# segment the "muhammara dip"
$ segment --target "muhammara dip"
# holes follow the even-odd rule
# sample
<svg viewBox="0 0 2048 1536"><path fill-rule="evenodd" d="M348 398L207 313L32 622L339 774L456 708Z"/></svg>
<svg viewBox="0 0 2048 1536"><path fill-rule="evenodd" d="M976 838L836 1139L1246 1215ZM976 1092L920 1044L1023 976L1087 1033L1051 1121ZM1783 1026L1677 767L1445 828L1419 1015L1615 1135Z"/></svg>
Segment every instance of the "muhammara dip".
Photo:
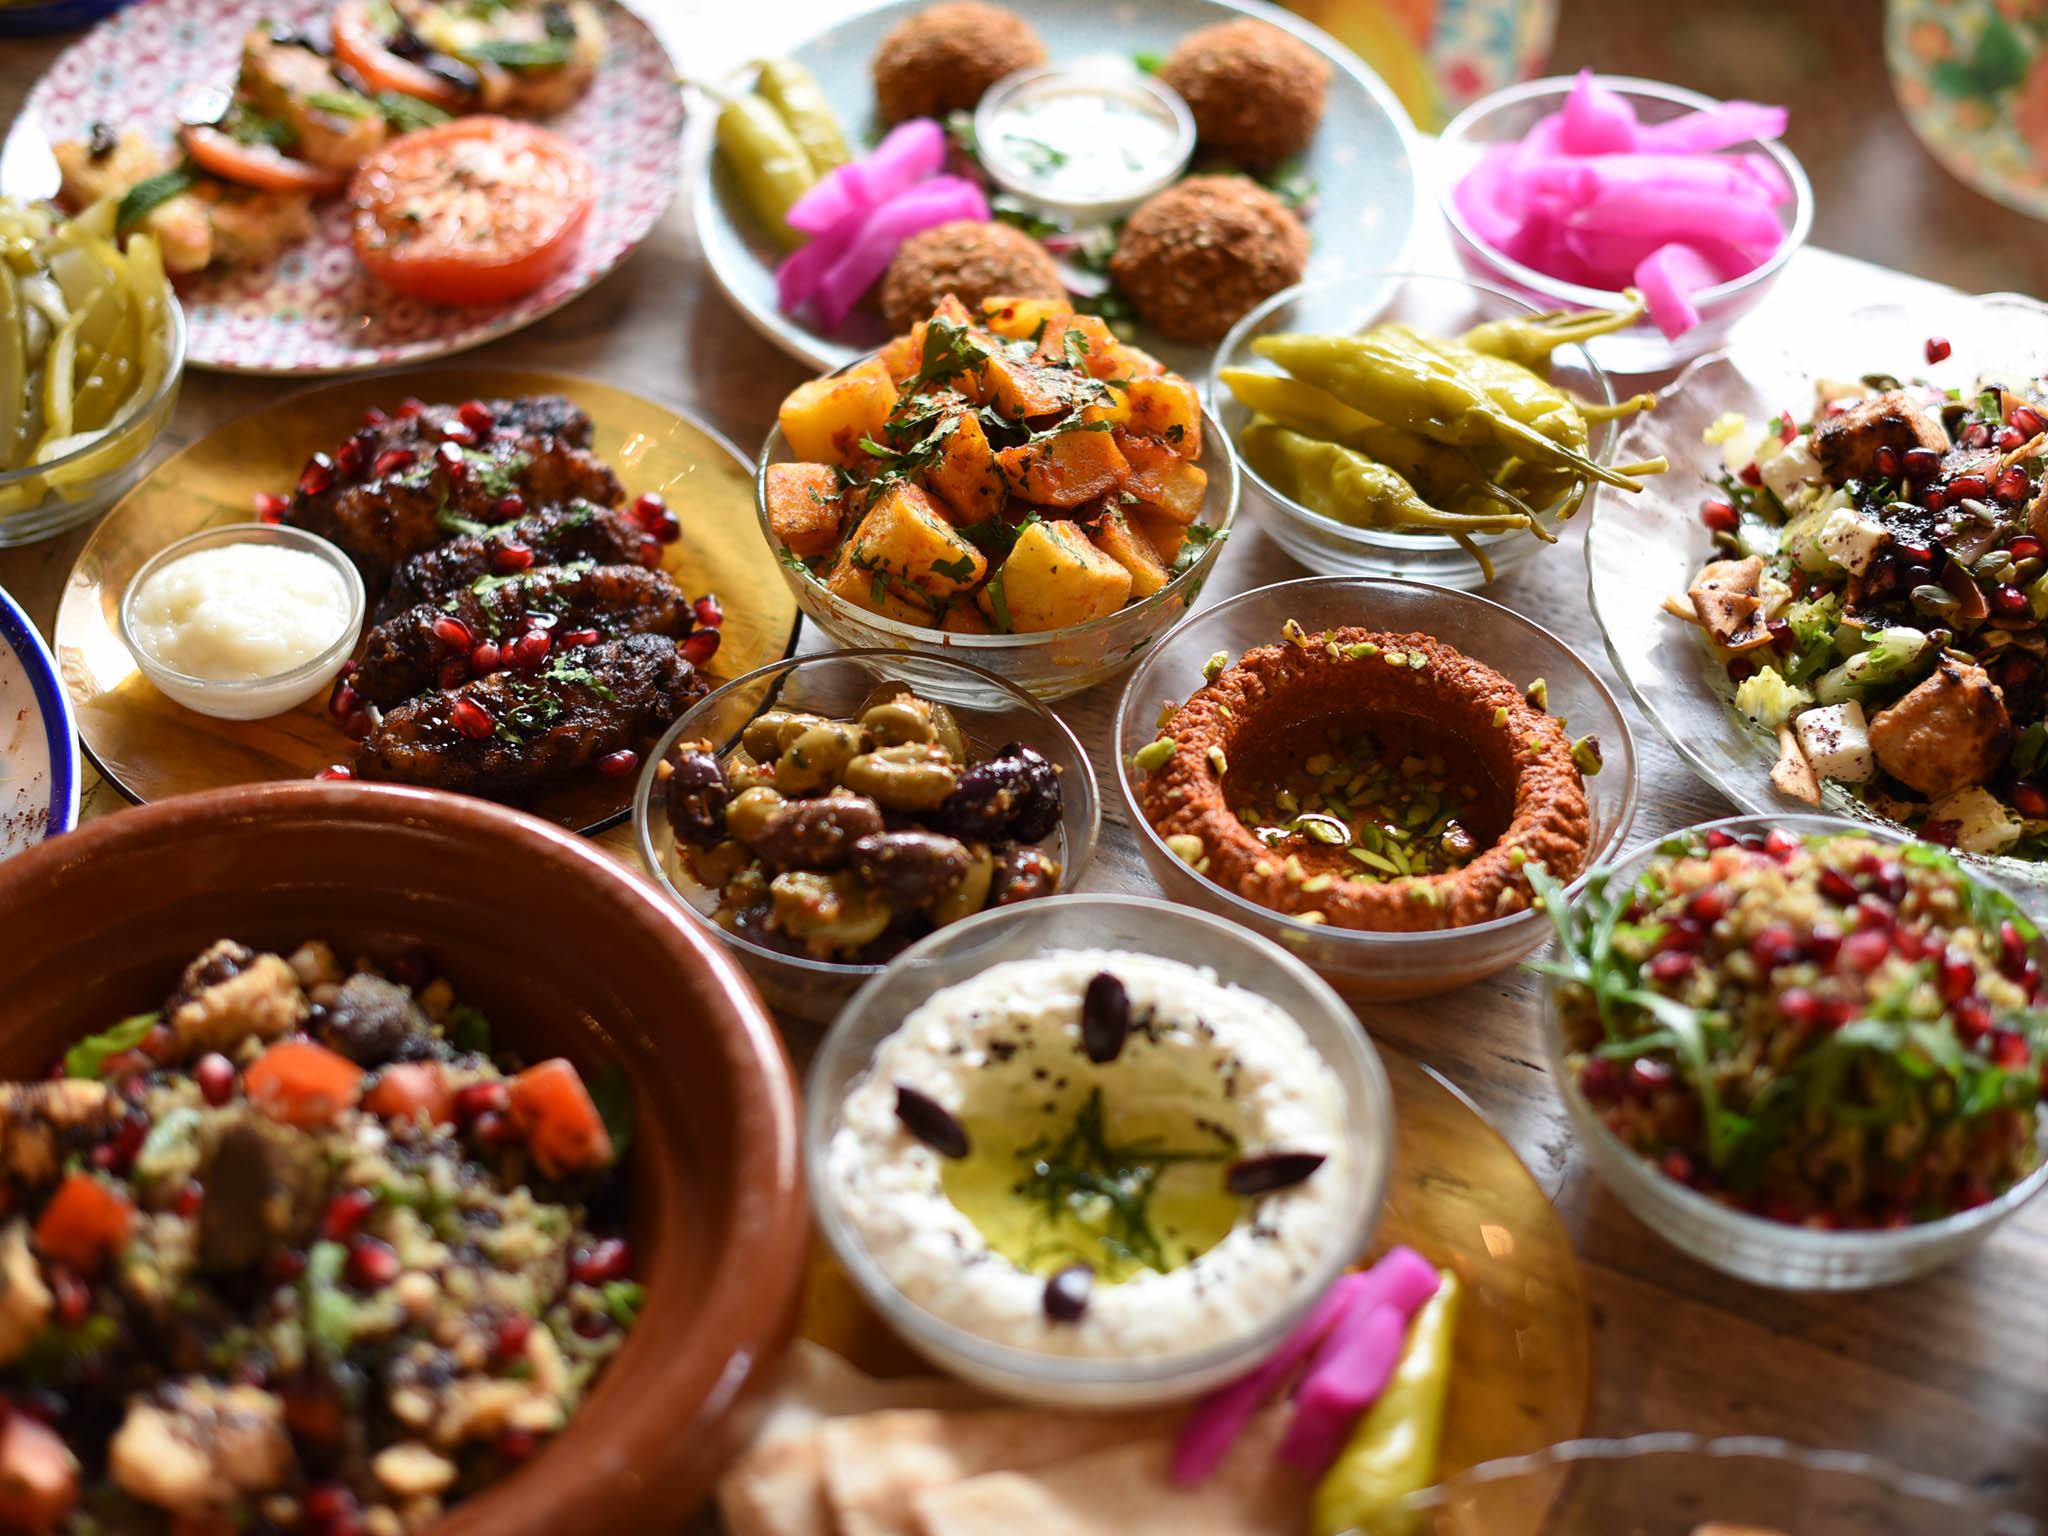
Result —
<svg viewBox="0 0 2048 1536"><path fill-rule="evenodd" d="M1004 964L933 995L886 1040L848 1097L826 1163L839 1206L866 1251L905 1298L959 1328L1003 1345L1061 1355L1120 1358L1192 1353L1246 1335L1285 1310L1358 1234L1347 1229L1347 1188L1356 1174L1343 1087L1297 1023L1269 1001L1177 961L1122 951L1062 951Z"/></svg>

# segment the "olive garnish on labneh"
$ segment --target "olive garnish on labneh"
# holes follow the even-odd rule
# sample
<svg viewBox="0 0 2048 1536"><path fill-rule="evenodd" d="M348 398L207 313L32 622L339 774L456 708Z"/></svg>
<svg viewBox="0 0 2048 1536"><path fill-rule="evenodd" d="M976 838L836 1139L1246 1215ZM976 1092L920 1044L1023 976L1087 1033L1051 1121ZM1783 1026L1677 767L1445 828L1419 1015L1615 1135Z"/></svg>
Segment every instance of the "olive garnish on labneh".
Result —
<svg viewBox="0 0 2048 1536"><path fill-rule="evenodd" d="M1230 1192L1241 1197L1250 1197L1270 1193L1299 1184L1311 1176L1326 1160L1324 1154L1296 1152L1274 1152L1237 1160L1226 1169L1225 1184Z"/></svg>
<svg viewBox="0 0 2048 1536"><path fill-rule="evenodd" d="M943 1156L956 1159L966 1157L969 1150L968 1133L960 1121L935 1100L923 1093L899 1082L896 1086L896 1116L913 1136Z"/></svg>
<svg viewBox="0 0 2048 1536"><path fill-rule="evenodd" d="M1113 973L1104 970L1091 978L1084 992L1081 1013L1081 1033L1084 1050L1089 1060L1098 1065L1105 1065L1115 1061L1122 1050L1129 1030L1130 1010L1127 989Z"/></svg>
<svg viewBox="0 0 2048 1536"><path fill-rule="evenodd" d="M1076 1263L1060 1269L1047 1280L1043 1295L1043 1307L1047 1317L1056 1322L1070 1322L1078 1320L1086 1309L1093 1287L1094 1269L1086 1263Z"/></svg>

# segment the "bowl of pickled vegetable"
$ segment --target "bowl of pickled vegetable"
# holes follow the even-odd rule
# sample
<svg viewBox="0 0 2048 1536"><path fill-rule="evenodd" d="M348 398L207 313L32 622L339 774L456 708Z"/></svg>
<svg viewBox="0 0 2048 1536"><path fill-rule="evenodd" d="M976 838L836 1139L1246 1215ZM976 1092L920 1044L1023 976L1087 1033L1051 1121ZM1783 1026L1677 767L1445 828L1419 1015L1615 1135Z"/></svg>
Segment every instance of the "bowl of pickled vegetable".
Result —
<svg viewBox="0 0 2048 1536"><path fill-rule="evenodd" d="M1541 313L1497 287L1453 277L1370 272L1284 290L1245 315L1219 345L1209 382L1211 406L1230 440L1252 493L1266 507L1265 528L1294 558L1318 574L1402 576L1467 590L1488 584L1557 539L1556 526L1576 514L1597 490L1630 495L1662 464L1610 465L1618 420L1650 404L1648 395L1616 402L1609 380L1586 351L1586 340L1632 321L1638 310Z"/></svg>
<svg viewBox="0 0 2048 1536"><path fill-rule="evenodd" d="M175 407L185 359L186 327L153 236L118 228L119 204L107 198L69 219L41 205L0 200L0 548L54 536L97 515L139 478Z"/></svg>
<svg viewBox="0 0 2048 1536"><path fill-rule="evenodd" d="M1657 1233L1701 1262L1760 1285L1791 1290L1850 1290L1900 1281L1961 1257L2048 1184L2040 1103L2048 1067L2048 1011L2041 1003L2048 952L2036 927L2003 891L1963 869L1947 850L1882 829L1815 816L1739 817L1682 830L1592 874L1575 897L1543 892L1558 938L1535 967L1546 976L1545 1036L1551 1070L1581 1137L1609 1188Z"/></svg>

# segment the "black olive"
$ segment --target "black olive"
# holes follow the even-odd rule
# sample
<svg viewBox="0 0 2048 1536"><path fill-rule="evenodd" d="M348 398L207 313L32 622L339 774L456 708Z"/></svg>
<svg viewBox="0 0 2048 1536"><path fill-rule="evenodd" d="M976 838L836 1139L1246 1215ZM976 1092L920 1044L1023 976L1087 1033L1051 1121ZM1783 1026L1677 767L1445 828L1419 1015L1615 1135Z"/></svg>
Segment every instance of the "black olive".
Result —
<svg viewBox="0 0 2048 1536"><path fill-rule="evenodd" d="M1274 1152L1237 1160L1230 1165L1225 1174L1225 1184L1230 1193L1243 1197L1252 1197L1269 1193L1301 1183L1313 1174L1326 1160L1323 1154L1295 1152Z"/></svg>
<svg viewBox="0 0 2048 1536"><path fill-rule="evenodd" d="M1072 1322L1078 1320L1086 1310L1092 1290L1094 1271L1085 1263L1077 1263L1059 1270L1047 1280L1043 1295L1043 1308L1048 1318L1057 1322Z"/></svg>
<svg viewBox="0 0 2048 1536"><path fill-rule="evenodd" d="M1012 742L1001 749L998 758L1019 764L1019 784L1013 804L1008 835L1020 841L1037 843L1059 827L1062 801L1059 773L1053 764L1034 748Z"/></svg>
<svg viewBox="0 0 2048 1536"><path fill-rule="evenodd" d="M706 847L724 838L726 809L732 793L723 767L715 755L691 744L682 744L672 758L665 789L667 816L676 835L688 842Z"/></svg>
<svg viewBox="0 0 2048 1536"><path fill-rule="evenodd" d="M859 877L891 902L914 906L923 906L961 884L973 861L964 844L946 835L915 830L894 830L862 837L853 846L853 866Z"/></svg>
<svg viewBox="0 0 2048 1536"><path fill-rule="evenodd" d="M1099 1065L1113 1062L1121 1052L1129 1031L1130 1008L1127 990L1118 977L1106 970L1091 978L1084 992L1081 1014L1081 1035L1084 1049L1090 1061Z"/></svg>
<svg viewBox="0 0 2048 1536"><path fill-rule="evenodd" d="M928 1095L906 1085L897 1083L896 1116L914 1137L947 1158L964 1158L969 1152L969 1135L958 1119Z"/></svg>
<svg viewBox="0 0 2048 1536"><path fill-rule="evenodd" d="M770 867L786 870L832 870L844 867L853 856L858 842L884 832L882 812L873 800L858 796L836 795L821 799L789 801L776 808L748 846Z"/></svg>
<svg viewBox="0 0 2048 1536"><path fill-rule="evenodd" d="M318 1040L361 1066L377 1066L397 1058L410 1040L431 1034L428 1023L407 987L368 973L357 973L344 982L313 1030Z"/></svg>
<svg viewBox="0 0 2048 1536"><path fill-rule="evenodd" d="M1013 846L1002 855L992 882L990 905L1002 906L1053 895L1057 887L1058 866L1037 847Z"/></svg>
<svg viewBox="0 0 2048 1536"><path fill-rule="evenodd" d="M953 792L939 805L932 818L935 827L968 841L994 842L1006 839L1033 843L1050 834L1059 825L1061 801L1058 773L1051 763L1032 748L1013 742L1002 747L993 757L964 769Z"/></svg>

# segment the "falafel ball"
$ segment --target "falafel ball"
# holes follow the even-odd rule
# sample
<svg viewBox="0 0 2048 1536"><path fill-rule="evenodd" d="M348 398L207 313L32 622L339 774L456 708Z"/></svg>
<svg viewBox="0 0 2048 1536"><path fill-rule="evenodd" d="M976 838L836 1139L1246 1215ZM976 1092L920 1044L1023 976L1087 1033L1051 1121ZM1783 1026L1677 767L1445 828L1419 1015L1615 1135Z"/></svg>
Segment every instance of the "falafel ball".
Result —
<svg viewBox="0 0 2048 1536"><path fill-rule="evenodd" d="M879 304L891 329L899 335L930 314L949 292L974 312L988 298L1061 298L1066 293L1056 263L1043 246L1016 228L1003 223L960 220L934 226L902 243L879 284Z"/></svg>
<svg viewBox="0 0 2048 1536"><path fill-rule="evenodd" d="M1331 70L1328 61L1302 41L1270 23L1247 18L1202 28L1181 38L1159 71L1159 78L1186 99L1203 148L1258 169L1268 168L1307 148L1323 116Z"/></svg>
<svg viewBox="0 0 2048 1536"><path fill-rule="evenodd" d="M1044 46L1025 19L1001 7L972 0L951 0L908 17L885 34L872 63L878 112L885 123L893 124L917 117L940 117L952 110L972 110L990 85L1012 72L1046 62Z"/></svg>
<svg viewBox="0 0 2048 1536"><path fill-rule="evenodd" d="M1265 298L1302 280L1311 244L1303 223L1278 197L1245 176L1205 175L1186 178L1154 195L1129 217L1110 265L1110 275L1146 324L1178 342L1205 343L1219 340L1239 318Z"/></svg>

